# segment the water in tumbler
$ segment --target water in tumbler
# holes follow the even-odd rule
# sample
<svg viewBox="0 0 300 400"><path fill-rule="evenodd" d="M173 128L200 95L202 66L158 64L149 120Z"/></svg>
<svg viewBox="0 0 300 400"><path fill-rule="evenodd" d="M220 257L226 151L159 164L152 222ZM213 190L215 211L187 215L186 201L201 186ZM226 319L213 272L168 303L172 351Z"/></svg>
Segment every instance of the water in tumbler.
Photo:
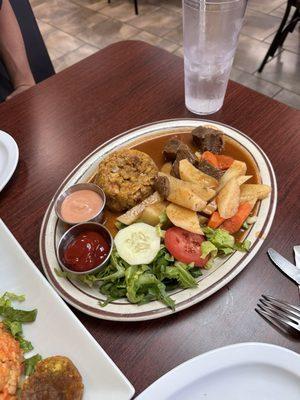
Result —
<svg viewBox="0 0 300 400"><path fill-rule="evenodd" d="M206 114L210 114L215 112L221 108L223 103L232 64L232 58L230 59L224 57L223 61L217 62L208 60L208 59L201 63L197 62L197 58L185 58L185 75L186 105L189 110L195 113Z"/></svg>
<svg viewBox="0 0 300 400"><path fill-rule="evenodd" d="M236 47L238 35L242 24L245 6L245 0L221 1L215 2L211 0L184 0L184 55L185 77L185 99L187 108L191 111L198 114L210 114L215 112L222 107Z"/></svg>

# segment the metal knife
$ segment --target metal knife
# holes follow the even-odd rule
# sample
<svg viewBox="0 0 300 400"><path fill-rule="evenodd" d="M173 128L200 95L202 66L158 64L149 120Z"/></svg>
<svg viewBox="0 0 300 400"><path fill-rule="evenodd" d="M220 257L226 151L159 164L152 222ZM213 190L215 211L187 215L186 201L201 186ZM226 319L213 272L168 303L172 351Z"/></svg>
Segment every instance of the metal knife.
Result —
<svg viewBox="0 0 300 400"><path fill-rule="evenodd" d="M294 246L294 252L296 267L300 269L300 246L298 245L299 246ZM298 285L299 299L300 297L300 285Z"/></svg>
<svg viewBox="0 0 300 400"><path fill-rule="evenodd" d="M277 252L274 250L270 248L269 250L268 248L268 253L271 259L277 267L278 267L298 285L300 285L300 269L286 259Z"/></svg>
<svg viewBox="0 0 300 400"><path fill-rule="evenodd" d="M296 267L300 269L300 246L298 245L299 246L294 246L294 252Z"/></svg>

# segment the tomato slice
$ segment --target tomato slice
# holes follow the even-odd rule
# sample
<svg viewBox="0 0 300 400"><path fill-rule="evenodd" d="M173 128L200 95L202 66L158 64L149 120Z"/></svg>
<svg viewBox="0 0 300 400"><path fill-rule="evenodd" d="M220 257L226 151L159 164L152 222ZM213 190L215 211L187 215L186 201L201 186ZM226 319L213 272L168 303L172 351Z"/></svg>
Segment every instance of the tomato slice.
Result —
<svg viewBox="0 0 300 400"><path fill-rule="evenodd" d="M167 249L175 259L184 263L188 264L194 262L196 266L200 267L204 267L208 261L209 257L207 257L204 259L201 258L201 244L205 239L203 235L192 233L178 227L173 227L166 230L164 242Z"/></svg>

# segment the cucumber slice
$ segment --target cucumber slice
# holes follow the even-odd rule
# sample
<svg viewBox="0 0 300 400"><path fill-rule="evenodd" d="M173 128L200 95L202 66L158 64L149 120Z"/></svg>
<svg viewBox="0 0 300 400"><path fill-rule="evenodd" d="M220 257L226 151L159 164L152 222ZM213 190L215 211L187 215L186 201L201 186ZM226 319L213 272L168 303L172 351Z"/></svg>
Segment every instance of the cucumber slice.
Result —
<svg viewBox="0 0 300 400"><path fill-rule="evenodd" d="M160 249L160 238L155 227L149 225L144 223L135 223L117 232L114 240L116 248L121 258L131 265L148 264L152 262Z"/></svg>

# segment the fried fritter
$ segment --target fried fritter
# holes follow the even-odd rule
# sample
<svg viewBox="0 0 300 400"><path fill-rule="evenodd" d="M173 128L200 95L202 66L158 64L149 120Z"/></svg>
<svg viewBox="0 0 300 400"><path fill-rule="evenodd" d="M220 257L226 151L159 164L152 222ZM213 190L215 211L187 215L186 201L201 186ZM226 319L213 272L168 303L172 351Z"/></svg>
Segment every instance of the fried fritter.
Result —
<svg viewBox="0 0 300 400"><path fill-rule="evenodd" d="M18 383L21 373L22 369L23 353L20 347L19 342L15 340L13 336L7 331L2 323L0 323L0 400L11 400L16 399L16 394Z"/></svg>
<svg viewBox="0 0 300 400"><path fill-rule="evenodd" d="M124 149L113 153L100 162L98 172L95 181L104 191L106 195L108 208L117 212L125 211L135 206L145 199L153 193L153 185L158 172L156 165L149 155L137 150L131 149Z"/></svg>
<svg viewBox="0 0 300 400"><path fill-rule="evenodd" d="M83 387L82 378L79 372L70 359L62 356L53 356L40 361L37 365L34 373L26 379L23 385L20 400L81 400L83 395Z"/></svg>

